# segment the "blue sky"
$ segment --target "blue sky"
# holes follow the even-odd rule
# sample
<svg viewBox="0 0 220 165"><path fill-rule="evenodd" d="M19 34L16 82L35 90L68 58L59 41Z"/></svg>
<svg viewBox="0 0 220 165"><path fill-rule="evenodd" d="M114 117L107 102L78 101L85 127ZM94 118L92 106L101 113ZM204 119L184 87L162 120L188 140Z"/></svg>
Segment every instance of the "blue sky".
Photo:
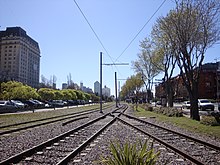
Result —
<svg viewBox="0 0 220 165"><path fill-rule="evenodd" d="M137 60L137 53L139 53L139 42L149 35L156 20L159 16L165 16L174 6L173 0L167 0L155 16L151 20L126 51L121 55L123 51L138 32L154 13L164 0L75 0L78 4L108 52L105 51L88 25L73 0L0 0L0 30L4 30L8 27L18 26L23 28L27 33L30 36L39 43L41 54L40 75L44 75L48 80L54 74L57 78L57 87L61 88L61 84L67 81L67 75L71 74L73 81L78 84L81 82L86 86L93 89L94 82L99 80L99 54L103 51L103 63L107 64L115 62L118 63L129 63L129 66L103 66L103 86L111 87L111 94L114 94L114 75L116 71L118 79L123 79L135 74L131 67L131 61ZM207 51L206 55L205 62L215 62L215 58L219 57L220 45L215 45ZM121 85L125 82L122 80L121 81Z"/></svg>

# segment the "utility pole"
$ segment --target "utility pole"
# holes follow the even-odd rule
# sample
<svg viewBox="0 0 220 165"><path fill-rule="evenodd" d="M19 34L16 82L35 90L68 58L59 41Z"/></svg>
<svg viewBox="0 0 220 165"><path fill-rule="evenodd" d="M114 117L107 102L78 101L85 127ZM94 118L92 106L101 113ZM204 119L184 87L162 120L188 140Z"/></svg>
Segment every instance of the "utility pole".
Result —
<svg viewBox="0 0 220 165"><path fill-rule="evenodd" d="M100 113L104 113L102 111L102 52L100 52Z"/></svg>
<svg viewBox="0 0 220 165"><path fill-rule="evenodd" d="M117 100L118 99L117 96L117 73L115 71L115 89L116 101L116 107L118 107Z"/></svg>
<svg viewBox="0 0 220 165"><path fill-rule="evenodd" d="M120 107L120 81L118 81L118 103Z"/></svg>
<svg viewBox="0 0 220 165"><path fill-rule="evenodd" d="M118 81L118 102L120 106L120 87L121 89L120 84L120 80L128 80L126 79L117 79Z"/></svg>
<svg viewBox="0 0 220 165"><path fill-rule="evenodd" d="M104 113L102 111L102 65L110 66L115 65L129 65L129 63L118 63L104 64L102 62L102 52L100 52L100 113ZM116 89L116 108L117 106L117 82L116 71L115 73L116 85L115 89L116 87L115 91Z"/></svg>

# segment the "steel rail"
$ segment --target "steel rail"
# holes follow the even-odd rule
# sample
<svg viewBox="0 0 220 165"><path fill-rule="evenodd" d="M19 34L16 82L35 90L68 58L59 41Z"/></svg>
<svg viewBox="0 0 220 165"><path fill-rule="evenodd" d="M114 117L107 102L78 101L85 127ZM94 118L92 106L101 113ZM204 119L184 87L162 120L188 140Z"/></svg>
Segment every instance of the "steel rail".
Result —
<svg viewBox="0 0 220 165"><path fill-rule="evenodd" d="M191 156L184 152L185 151L180 150L172 145L168 143L153 135L133 125L122 119L118 117L116 117L117 119L118 120L127 125L137 130L150 137L154 139L167 147L171 149L177 153L181 155L186 158L192 162L197 164L198 165L205 165L204 163L197 159Z"/></svg>
<svg viewBox="0 0 220 165"><path fill-rule="evenodd" d="M72 115L79 114L86 112L90 112L90 111L94 112L98 111L98 106L97 108L87 109L89 110L84 110L80 112L76 112L68 114L61 115L52 117L45 118L36 120L28 121L19 123L13 124L8 125L0 126L0 129L10 127L21 125L32 123L46 120L54 119L58 118ZM107 105L109 106L105 106L104 108L108 108L112 106L113 105Z"/></svg>
<svg viewBox="0 0 220 165"><path fill-rule="evenodd" d="M73 151L70 153L64 158L59 162L55 165L65 165L79 153L90 143L98 136L108 127L115 122L118 117L127 110L128 106L126 105L123 106L118 109L124 109L123 111L118 114L118 116L116 116L108 123L104 126L88 139L82 144ZM117 108L114 113L117 113L117 109L118 110Z"/></svg>
<svg viewBox="0 0 220 165"><path fill-rule="evenodd" d="M70 117L67 117L63 118L50 121L49 121L42 123L32 125L19 128L9 130L0 132L0 135L10 134L11 133L16 132L27 129L36 127L41 126L47 124L49 124L64 120L69 119L71 118L80 116L93 113L100 111L98 110L89 110L89 112L87 111L88 112L78 113L77 114L72 116L68 115L66 115Z"/></svg>
<svg viewBox="0 0 220 165"><path fill-rule="evenodd" d="M202 140L198 139L195 138L184 134L173 130L171 130L162 126L157 125L146 121L130 115L126 114L121 114L129 118L134 119L138 121L143 122L143 123L151 125L165 130L176 134L189 139L197 142L212 148L217 150L220 151L220 147Z"/></svg>
<svg viewBox="0 0 220 165"><path fill-rule="evenodd" d="M116 121L116 117L114 117L111 121L104 126L94 134L82 144L69 154L59 162L55 165L65 165L79 153L90 143L99 135L108 127Z"/></svg>
<svg viewBox="0 0 220 165"><path fill-rule="evenodd" d="M23 158L28 157L32 155L37 151L41 150L47 146L51 145L57 141L58 141L71 134L92 124L104 118L110 114L112 113L110 112L108 113L103 115L84 124L74 129L68 131L51 139L47 140L47 141L40 144L24 151L8 158L9 159L4 160L0 162L0 165L10 164L13 163L17 163L23 159ZM114 112L121 108L118 108L112 111L113 112Z"/></svg>

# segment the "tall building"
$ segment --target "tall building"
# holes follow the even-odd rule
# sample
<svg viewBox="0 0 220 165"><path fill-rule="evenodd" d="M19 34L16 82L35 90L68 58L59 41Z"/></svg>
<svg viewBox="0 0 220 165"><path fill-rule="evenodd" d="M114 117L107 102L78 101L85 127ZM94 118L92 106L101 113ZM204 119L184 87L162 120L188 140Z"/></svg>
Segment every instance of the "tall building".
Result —
<svg viewBox="0 0 220 165"><path fill-rule="evenodd" d="M67 89L68 85L67 83L62 83L62 89Z"/></svg>
<svg viewBox="0 0 220 165"><path fill-rule="evenodd" d="M18 81L33 87L36 88L39 86L39 82L40 62L40 51L38 43L26 34L26 31L19 27L9 27L4 31L0 31L0 80L13 80Z"/></svg>
<svg viewBox="0 0 220 165"><path fill-rule="evenodd" d="M94 93L98 95L99 97L100 95L100 84L97 80L94 84Z"/></svg>
<svg viewBox="0 0 220 165"><path fill-rule="evenodd" d="M106 84L102 90L103 97L104 96L110 97L110 88L106 87Z"/></svg>

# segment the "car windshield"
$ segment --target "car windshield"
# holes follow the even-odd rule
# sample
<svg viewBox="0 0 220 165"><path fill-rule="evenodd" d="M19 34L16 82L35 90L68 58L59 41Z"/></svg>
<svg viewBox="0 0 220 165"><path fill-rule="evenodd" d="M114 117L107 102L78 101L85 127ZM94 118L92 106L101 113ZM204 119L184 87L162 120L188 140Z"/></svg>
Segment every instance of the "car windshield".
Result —
<svg viewBox="0 0 220 165"><path fill-rule="evenodd" d="M201 103L209 103L209 101L207 100L200 100Z"/></svg>

